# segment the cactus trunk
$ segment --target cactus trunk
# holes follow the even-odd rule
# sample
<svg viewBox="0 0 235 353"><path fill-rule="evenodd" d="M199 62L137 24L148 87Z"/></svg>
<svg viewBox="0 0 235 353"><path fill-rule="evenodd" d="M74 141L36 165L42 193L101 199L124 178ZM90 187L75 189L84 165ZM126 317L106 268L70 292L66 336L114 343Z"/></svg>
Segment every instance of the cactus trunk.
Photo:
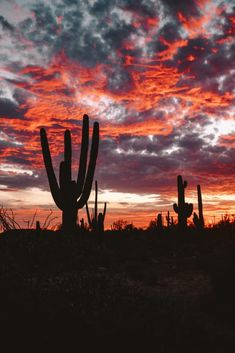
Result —
<svg viewBox="0 0 235 353"><path fill-rule="evenodd" d="M75 207L66 207L62 212L62 229L70 232L74 232L76 229L77 225L78 209Z"/></svg>

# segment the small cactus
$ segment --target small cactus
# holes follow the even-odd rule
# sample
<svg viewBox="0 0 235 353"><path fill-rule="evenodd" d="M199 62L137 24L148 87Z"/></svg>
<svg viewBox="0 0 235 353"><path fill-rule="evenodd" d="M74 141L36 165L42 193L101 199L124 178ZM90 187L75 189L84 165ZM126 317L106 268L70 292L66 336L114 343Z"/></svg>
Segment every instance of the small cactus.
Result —
<svg viewBox="0 0 235 353"><path fill-rule="evenodd" d="M36 230L37 232L41 231L41 228L40 221L37 220L36 223Z"/></svg>
<svg viewBox="0 0 235 353"><path fill-rule="evenodd" d="M163 226L162 215L160 212L157 216L156 224L157 228L158 231L162 231L163 230Z"/></svg>
<svg viewBox="0 0 235 353"><path fill-rule="evenodd" d="M103 214L101 211L98 215L98 184L96 180L95 182L95 201L94 212L90 214L89 207L88 209L88 205L86 202L86 209L88 222L90 229L101 234L104 232L104 223L106 212L106 208L107 204L105 201L104 205Z"/></svg>
<svg viewBox="0 0 235 353"><path fill-rule="evenodd" d="M85 228L85 224L84 219L83 217L80 221L80 227L83 231Z"/></svg>
<svg viewBox="0 0 235 353"><path fill-rule="evenodd" d="M193 204L189 203L191 204L185 202L185 189L187 186L187 181L183 181L182 176L178 175L177 179L178 197L178 205L175 203L173 206L174 211L178 214L178 226L180 230L185 230L187 227L187 218L189 218L192 214L193 208Z"/></svg>
<svg viewBox="0 0 235 353"><path fill-rule="evenodd" d="M167 228L169 228L173 226L174 224L173 216L170 216L170 212L168 210L167 213L166 218L167 224Z"/></svg>

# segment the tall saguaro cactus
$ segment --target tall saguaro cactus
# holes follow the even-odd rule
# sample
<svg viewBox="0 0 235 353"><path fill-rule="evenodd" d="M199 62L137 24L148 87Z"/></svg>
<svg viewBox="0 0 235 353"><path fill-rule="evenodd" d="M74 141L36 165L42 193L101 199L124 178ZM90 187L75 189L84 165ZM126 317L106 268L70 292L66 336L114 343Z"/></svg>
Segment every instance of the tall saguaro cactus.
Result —
<svg viewBox="0 0 235 353"><path fill-rule="evenodd" d="M198 229L203 229L204 227L203 207L202 200L201 188L200 185L197 185L197 189L198 203L198 207L199 217L194 211L193 221L195 225Z"/></svg>
<svg viewBox="0 0 235 353"><path fill-rule="evenodd" d="M103 214L101 211L98 215L98 184L96 180L95 182L95 198L94 213L90 215L90 213L87 202L86 203L86 207L87 217L90 229L99 233L102 234L104 230L104 223L106 212L106 207L107 205L105 201L104 205Z"/></svg>
<svg viewBox="0 0 235 353"><path fill-rule="evenodd" d="M72 180L72 170L71 166L72 162L72 157L71 134L69 130L66 130L64 134L64 160L60 162L59 175L59 185L53 168L51 157L46 131L43 127L40 131L41 143L43 156L51 193L55 203L60 210L62 210L62 229L65 231L73 231L76 229L78 209L81 209L86 203L89 197L92 185L95 169L98 152L99 140L99 125L96 121L93 126L92 141L90 151L90 157L88 167L87 165L89 142L89 116L83 115L82 138L80 156L80 163L77 178L77 180Z"/></svg>
<svg viewBox="0 0 235 353"><path fill-rule="evenodd" d="M178 226L180 230L183 230L187 228L187 219L191 216L193 209L193 204L189 203L191 204L185 202L185 189L187 186L187 181L183 181L182 176L178 175L177 179L178 197L178 205L175 203L173 206L174 211L178 214Z"/></svg>

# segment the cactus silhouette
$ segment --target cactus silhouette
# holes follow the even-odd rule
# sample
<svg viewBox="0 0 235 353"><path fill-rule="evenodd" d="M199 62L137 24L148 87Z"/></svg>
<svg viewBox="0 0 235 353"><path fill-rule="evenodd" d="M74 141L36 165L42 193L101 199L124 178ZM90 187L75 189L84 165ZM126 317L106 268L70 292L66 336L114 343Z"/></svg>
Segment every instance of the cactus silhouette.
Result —
<svg viewBox="0 0 235 353"><path fill-rule="evenodd" d="M201 188L200 185L197 185L197 189L198 203L198 207L199 217L194 211L193 217L193 221L196 227L196 228L201 229L205 228L204 227L203 207L202 200Z"/></svg>
<svg viewBox="0 0 235 353"><path fill-rule="evenodd" d="M85 224L84 219L83 217L80 221L80 227L83 231L85 228Z"/></svg>
<svg viewBox="0 0 235 353"><path fill-rule="evenodd" d="M88 167L87 166L87 162L89 143L89 117L85 114L83 117L82 136L79 171L78 170L77 181L72 180L72 171L71 164L72 158L71 135L70 131L66 130L64 134L64 160L60 162L59 175L59 186L53 168L49 146L46 131L43 127L40 132L43 157L52 196L56 205L62 212L62 229L65 231L74 231L77 226L77 219L78 209L81 209L87 201L89 197L92 185L95 169L99 143L99 126L98 121L94 123L93 128L92 141L90 151L90 157Z"/></svg>
<svg viewBox="0 0 235 353"><path fill-rule="evenodd" d="M160 212L157 216L156 224L157 228L158 231L162 231L163 230L163 226L162 215Z"/></svg>
<svg viewBox="0 0 235 353"><path fill-rule="evenodd" d="M187 186L187 181L183 181L182 176L178 175L177 179L178 197L178 205L175 203L173 206L174 211L178 214L178 226L180 230L183 230L187 228L187 219L191 216L193 209L193 204L185 203L185 189Z"/></svg>
<svg viewBox="0 0 235 353"><path fill-rule="evenodd" d="M167 228L168 228L174 225L174 221L172 216L170 216L170 212L168 210L167 213L166 218L167 224Z"/></svg>
<svg viewBox="0 0 235 353"><path fill-rule="evenodd" d="M41 231L41 228L40 221L36 221L36 231L39 231L37 232Z"/></svg>
<svg viewBox="0 0 235 353"><path fill-rule="evenodd" d="M103 214L101 211L98 215L98 184L96 180L95 182L95 199L94 212L90 215L89 207L88 206L87 201L86 203L86 207L87 217L90 229L99 233L103 233L104 229L104 223L106 212L106 201L104 204Z"/></svg>

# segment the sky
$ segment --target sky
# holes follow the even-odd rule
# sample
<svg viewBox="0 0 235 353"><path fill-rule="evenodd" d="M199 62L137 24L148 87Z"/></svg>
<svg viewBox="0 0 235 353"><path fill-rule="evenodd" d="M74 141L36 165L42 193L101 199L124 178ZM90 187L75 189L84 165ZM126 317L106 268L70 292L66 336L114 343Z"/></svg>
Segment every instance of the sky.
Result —
<svg viewBox="0 0 235 353"><path fill-rule="evenodd" d="M235 130L234 107L235 77L235 1L231 0L88 0L84 1L78 0L0 0L0 203L6 207L12 207L21 222L28 222L37 208L38 217L45 218L50 209L60 217L50 194L41 152L39 133L41 126L46 128L53 158L54 167L57 172L63 153L63 133L66 128L71 130L73 145L74 179L77 171L83 114L89 114L91 131L93 122L98 121L100 125L100 144L95 176L98 181L100 208L107 201L106 228L116 219L124 219L138 226L147 226L157 213L169 211L176 217L172 205L177 199L176 179L178 174L188 181L185 201L194 203L194 210L197 211L196 185L201 184L204 204L204 213L209 223L220 219L223 213L235 214ZM92 192L89 202L91 207L94 196ZM82 209L78 214L83 218L84 213Z"/></svg>

